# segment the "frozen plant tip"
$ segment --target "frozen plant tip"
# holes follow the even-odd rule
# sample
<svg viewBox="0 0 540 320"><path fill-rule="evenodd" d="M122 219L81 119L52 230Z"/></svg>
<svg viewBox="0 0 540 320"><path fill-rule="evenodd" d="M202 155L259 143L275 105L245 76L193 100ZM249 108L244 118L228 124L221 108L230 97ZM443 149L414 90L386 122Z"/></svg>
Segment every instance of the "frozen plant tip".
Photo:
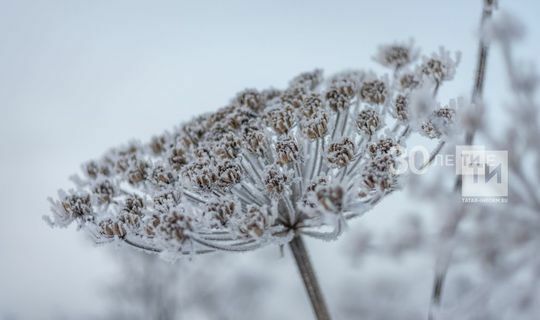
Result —
<svg viewBox="0 0 540 320"><path fill-rule="evenodd" d="M418 90L436 91L443 81L451 79L456 62L445 51L424 59L420 66L410 66L419 53L411 44L382 46L376 60L390 68L391 75L377 75L372 72L347 71L325 79L321 70L302 73L293 79L284 90L263 90L247 89L237 94L227 106L213 113L205 114L151 139L148 143L132 142L109 151L99 159L83 164L83 177L75 177L76 189L59 193L57 200L51 200L53 215L48 220L55 226L65 227L73 222L90 233L96 242L121 242L144 251L179 256L216 251L244 251L256 249L269 244L287 244L302 235L327 240L336 239L343 231L347 220L361 216L399 186L399 175L395 168L406 140L417 128L408 122L408 97ZM433 109L424 115L424 131L429 130L429 138L441 138L444 131L438 127L450 122L453 110L437 111ZM304 248L303 244L297 244L292 248Z"/></svg>

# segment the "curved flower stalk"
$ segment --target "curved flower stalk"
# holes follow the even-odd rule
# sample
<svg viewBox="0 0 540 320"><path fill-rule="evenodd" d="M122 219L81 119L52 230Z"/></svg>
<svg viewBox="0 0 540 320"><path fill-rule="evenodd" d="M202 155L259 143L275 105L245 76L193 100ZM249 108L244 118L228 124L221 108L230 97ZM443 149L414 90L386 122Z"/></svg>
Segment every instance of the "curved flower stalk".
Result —
<svg viewBox="0 0 540 320"><path fill-rule="evenodd" d="M407 139L415 130L432 139L440 139L453 121L455 111L445 107L435 108L433 97L422 102L428 105L428 113L411 112L410 98L421 92L436 92L441 83L452 78L456 64L444 50L428 58L416 67L411 66L418 53L410 43L380 47L376 59L393 71L392 77L363 71L349 71L324 79L321 69L303 73L294 78L284 90L269 89L263 90L247 89L241 92L225 107L213 113L205 114L151 139L147 144L134 141L109 151L99 159L83 164L83 176L74 178L77 189L59 193L58 200L52 200L52 225L64 227L74 222L90 233L97 243L120 242L148 252L161 253L174 257L217 251L248 251L270 244L283 245L302 235L325 240L335 240L343 231L349 219L363 215L387 195L399 188L400 173L396 169ZM309 265L306 253L295 255ZM304 248L299 238L293 248Z"/></svg>

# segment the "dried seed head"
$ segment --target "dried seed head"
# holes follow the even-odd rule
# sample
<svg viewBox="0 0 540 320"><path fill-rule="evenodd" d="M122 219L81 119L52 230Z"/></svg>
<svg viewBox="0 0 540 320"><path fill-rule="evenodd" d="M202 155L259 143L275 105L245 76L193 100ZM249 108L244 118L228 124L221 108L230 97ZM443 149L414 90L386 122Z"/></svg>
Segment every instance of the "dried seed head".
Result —
<svg viewBox="0 0 540 320"><path fill-rule="evenodd" d="M434 116L437 118L443 119L449 122L453 121L456 113L454 109L446 107L444 107L434 111Z"/></svg>
<svg viewBox="0 0 540 320"><path fill-rule="evenodd" d="M212 149L212 144L210 143L201 143L197 148L193 149L193 154L198 161L208 161L214 158L214 153Z"/></svg>
<svg viewBox="0 0 540 320"><path fill-rule="evenodd" d="M401 146L394 139L390 138L382 138L376 142L372 143L368 146L368 150L370 154L371 158L375 158L376 156L389 154L392 155L401 155Z"/></svg>
<svg viewBox="0 0 540 320"><path fill-rule="evenodd" d="M302 106L299 110L299 113L301 117L306 118L310 118L314 116L320 110L324 107L322 97L317 93L313 93L309 95L305 97L304 97Z"/></svg>
<svg viewBox="0 0 540 320"><path fill-rule="evenodd" d="M355 144L350 138L346 137L341 140L341 141L330 144L328 151L328 155L327 159L330 163L335 165L339 167L343 167L349 164L352 160L354 156L355 150Z"/></svg>
<svg viewBox="0 0 540 320"><path fill-rule="evenodd" d="M272 166L267 169L264 178L264 182L267 192L274 196L278 196L282 194L286 190L287 184L289 180L288 176L284 173L282 171L278 166Z"/></svg>
<svg viewBox="0 0 540 320"><path fill-rule="evenodd" d="M161 155L166 149L167 140L164 134L160 136L154 136L149 144L149 146L154 155Z"/></svg>
<svg viewBox="0 0 540 320"><path fill-rule="evenodd" d="M175 175L167 168L161 165L157 165L157 166L153 168L149 179L151 183L152 183L157 186L165 186L169 185L175 181Z"/></svg>
<svg viewBox="0 0 540 320"><path fill-rule="evenodd" d="M293 111L290 107L286 107L280 106L282 107L276 107L266 112L265 117L266 122L279 134L287 134L289 130L290 130L294 123L294 115Z"/></svg>
<svg viewBox="0 0 540 320"><path fill-rule="evenodd" d="M344 197L345 193L342 187L338 185L331 186L331 185L318 186L315 192L319 203L327 212L338 213L342 212L344 204Z"/></svg>
<svg viewBox="0 0 540 320"><path fill-rule="evenodd" d="M213 199L206 204L206 209L204 214L208 214L211 221L211 226L215 228L219 228L227 226L232 216L235 215L237 209L237 200L232 198L223 198L219 199L215 198L217 199Z"/></svg>
<svg viewBox="0 0 540 320"><path fill-rule="evenodd" d="M240 128L258 117L257 113L249 109L245 108L238 108L238 107L233 109L231 113L227 114L226 119L227 125L236 130Z"/></svg>
<svg viewBox="0 0 540 320"><path fill-rule="evenodd" d="M263 235L264 231L268 229L274 221L273 217L268 213L266 207L261 208L261 207L253 205L248 205L246 209L246 213L240 218L238 225L238 229L239 233L247 236L258 237Z"/></svg>
<svg viewBox="0 0 540 320"><path fill-rule="evenodd" d="M282 136L276 143L276 152L279 164L287 164L293 162L300 161L300 156L299 147L295 139L289 136Z"/></svg>
<svg viewBox="0 0 540 320"><path fill-rule="evenodd" d="M440 138L442 134L440 133L442 132L438 131L435 125L432 121L433 120L425 120L421 125L421 134L431 139Z"/></svg>
<svg viewBox="0 0 540 320"><path fill-rule="evenodd" d="M400 94L398 94L395 99L394 104L393 113L396 119L402 122L406 122L408 119L408 105L409 101L407 96Z"/></svg>
<svg viewBox="0 0 540 320"><path fill-rule="evenodd" d="M297 86L295 87L291 87L282 93L281 97L280 98L281 103L285 106L294 109L300 108L302 105L304 97L308 94L307 89L301 86Z"/></svg>
<svg viewBox="0 0 540 320"><path fill-rule="evenodd" d="M451 108L440 108L432 113L430 117L421 124L421 133L427 137L431 139L440 138L443 134L447 134L451 128L455 121L455 110Z"/></svg>
<svg viewBox="0 0 540 320"><path fill-rule="evenodd" d="M378 113L373 109L369 108L361 111L358 115L356 121L357 127L362 134L367 136L371 136L378 130L382 127L382 122L380 117Z"/></svg>
<svg viewBox="0 0 540 320"><path fill-rule="evenodd" d="M313 181L308 185L306 189L306 193L309 192L313 192L320 186L326 186L328 183L328 179L325 177L319 177L314 181Z"/></svg>
<svg viewBox="0 0 540 320"><path fill-rule="evenodd" d="M125 201L123 211L127 213L138 215L141 215L144 207L144 203L142 198L138 195L132 194L127 197Z"/></svg>
<svg viewBox="0 0 540 320"><path fill-rule="evenodd" d="M140 149L141 149L138 143L136 142L130 142L128 145L124 146L121 147L116 150L116 153L119 155L117 156L124 157L133 156L139 153Z"/></svg>
<svg viewBox="0 0 540 320"><path fill-rule="evenodd" d="M100 171L97 162L93 161L91 161L83 165L83 169L87 176L94 179L97 178L98 175Z"/></svg>
<svg viewBox="0 0 540 320"><path fill-rule="evenodd" d="M364 71L358 70L351 70L339 73L330 78L329 82L331 86L335 86L339 87L344 85L354 89L351 95L356 95L357 91L364 79L366 75Z"/></svg>
<svg viewBox="0 0 540 320"><path fill-rule="evenodd" d="M158 232L162 235L165 240L174 240L181 244L187 240L188 238L187 232L191 231L192 227L192 218L186 215L179 210L173 210L162 217L161 222L158 226Z"/></svg>
<svg viewBox="0 0 540 320"><path fill-rule="evenodd" d="M135 161L136 161L136 156L132 155L134 156L119 156L115 163L114 164L115 171L118 173L125 173L129 168L131 163Z"/></svg>
<svg viewBox="0 0 540 320"><path fill-rule="evenodd" d="M307 88L308 90L312 90L316 88L322 81L322 77L323 73L321 69L316 69L310 72L305 72L300 74L291 80L289 84L290 87L298 87Z"/></svg>
<svg viewBox="0 0 540 320"><path fill-rule="evenodd" d="M404 73L399 79L399 84L402 90L410 90L415 89L420 85L421 81L416 74L412 73Z"/></svg>
<svg viewBox="0 0 540 320"><path fill-rule="evenodd" d="M260 93L255 89L245 89L245 90L237 94L236 101L240 107L241 106L246 107L254 111L258 112L262 110L264 105L264 100Z"/></svg>
<svg viewBox="0 0 540 320"><path fill-rule="evenodd" d="M99 203L104 204L112 203L111 202L116 193L116 189L110 180L103 180L95 185L93 189L93 193L97 198Z"/></svg>
<svg viewBox="0 0 540 320"><path fill-rule="evenodd" d="M263 155L268 147L267 139L265 133L259 127L254 124L253 126L247 126L242 129L242 134L244 145L249 152L259 155Z"/></svg>
<svg viewBox="0 0 540 320"><path fill-rule="evenodd" d="M148 174L149 164L145 161L139 160L135 160L128 171L128 182L132 184L136 184L145 181L148 176Z"/></svg>
<svg viewBox="0 0 540 320"><path fill-rule="evenodd" d="M202 190L209 191L215 184L218 179L217 175L208 161L198 160L187 165L184 170L184 174L189 180L192 184Z"/></svg>
<svg viewBox="0 0 540 320"><path fill-rule="evenodd" d="M81 218L85 216L91 215L93 212L91 204L90 195L85 194L78 195L74 194L65 197L61 203L64 210L67 215L72 219Z"/></svg>
<svg viewBox="0 0 540 320"><path fill-rule="evenodd" d="M315 139L319 139L325 136L328 132L328 124L329 116L327 112L321 111L317 111L311 118L303 119L301 123L302 131L304 135L310 139L314 140Z"/></svg>
<svg viewBox="0 0 540 320"><path fill-rule="evenodd" d="M99 175L108 176L110 175L112 170L107 162L90 161L83 165L83 169L84 173L90 178L95 179L97 179Z"/></svg>
<svg viewBox="0 0 540 320"><path fill-rule="evenodd" d="M224 159L234 159L240 154L241 140L233 133L229 132L222 135L220 139L215 144L215 151L218 156Z"/></svg>
<svg viewBox="0 0 540 320"><path fill-rule="evenodd" d="M423 64L422 69L422 73L426 75L430 75L431 76L439 81L444 77L445 71L445 66L444 66L442 61L432 58L430 59L429 59Z"/></svg>
<svg viewBox="0 0 540 320"><path fill-rule="evenodd" d="M417 55L416 51L413 47L413 42L407 43L397 43L389 45L380 46L377 56L376 55L375 60L382 64L383 66L390 67L394 69L399 69L415 60Z"/></svg>
<svg viewBox="0 0 540 320"><path fill-rule="evenodd" d="M112 238L116 237L123 238L125 237L127 233L125 227L124 229L123 223L117 220L109 219L102 221L99 224L99 230L100 234L107 238Z"/></svg>
<svg viewBox="0 0 540 320"><path fill-rule="evenodd" d="M160 212L168 212L172 208L177 207L181 202L181 193L173 189L171 190L166 190L156 193L153 197L154 208Z"/></svg>
<svg viewBox="0 0 540 320"><path fill-rule="evenodd" d="M156 235L156 231L161 222L161 218L157 215L152 215L146 222L144 226L144 235L150 238L154 238Z"/></svg>
<svg viewBox="0 0 540 320"><path fill-rule="evenodd" d="M233 186L241 181L242 175L242 171L240 166L235 162L230 160L226 160L217 164L216 169L217 180L216 183L220 188L228 188Z"/></svg>
<svg viewBox="0 0 540 320"><path fill-rule="evenodd" d="M187 146L197 145L201 140L207 131L207 127L206 127L208 119L207 115L203 116L200 116L191 120L183 125L181 129L182 133L180 137L183 143Z"/></svg>
<svg viewBox="0 0 540 320"><path fill-rule="evenodd" d="M310 208L315 209L318 205L318 198L316 192L319 188L323 188L328 186L329 182L326 177L318 177L313 181L308 184L304 193L302 196L302 203L306 208Z"/></svg>
<svg viewBox="0 0 540 320"><path fill-rule="evenodd" d="M349 107L354 96L354 89L347 87L332 86L326 91L325 96L327 102L329 107L336 112L343 110L345 110Z"/></svg>
<svg viewBox="0 0 540 320"><path fill-rule="evenodd" d="M364 187L370 190L377 189L384 192L390 190L395 186L396 180L395 170L396 162L395 157L389 154L385 154L372 158L367 164L362 173L362 180Z"/></svg>
<svg viewBox="0 0 540 320"><path fill-rule="evenodd" d="M236 109L241 108L238 104L234 102L230 105L226 106L219 109L215 112L208 115L206 120L202 124L205 128L209 129L213 129L215 127L230 127L230 124L226 123L229 121L227 119L229 115L233 113Z"/></svg>
<svg viewBox="0 0 540 320"><path fill-rule="evenodd" d="M420 72L425 76L440 84L443 81L450 80L454 77L455 73L455 68L459 62L460 58L459 52L455 54L455 59L452 59L449 52L441 48L438 53L431 54L433 55L428 58L424 58L424 61L420 67Z"/></svg>
<svg viewBox="0 0 540 320"><path fill-rule="evenodd" d="M118 222L125 228L123 229L134 230L139 230L141 226L141 218L139 215L126 212L124 212L118 216Z"/></svg>
<svg viewBox="0 0 540 320"><path fill-rule="evenodd" d="M388 92L385 82L378 80L374 80L370 81L365 81L362 85L360 91L360 95L362 99L366 102L371 104L382 105L384 104L387 98Z"/></svg>

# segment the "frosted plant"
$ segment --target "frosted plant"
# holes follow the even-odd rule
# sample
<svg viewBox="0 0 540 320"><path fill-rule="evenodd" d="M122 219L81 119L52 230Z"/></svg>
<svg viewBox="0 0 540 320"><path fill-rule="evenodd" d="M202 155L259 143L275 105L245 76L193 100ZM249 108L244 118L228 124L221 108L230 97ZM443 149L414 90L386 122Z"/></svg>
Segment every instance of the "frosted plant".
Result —
<svg viewBox="0 0 540 320"><path fill-rule="evenodd" d="M386 196L400 187L400 174L396 169L407 139L415 130L431 138L440 138L452 123L454 112L445 107L436 107L433 98L441 84L453 77L457 63L445 50L424 59L417 67L411 66L419 52L409 43L381 47L375 59L391 69L391 76L362 71L347 71L325 79L321 70L302 73L290 81L289 86L283 90L270 89L262 91L247 89L237 94L227 106L213 113L205 114L151 139L147 144L134 141L109 151L99 159L83 164L83 177L75 177L76 190L60 191L57 199L52 201L52 225L64 227L72 223L89 232L97 243L121 242L135 248L172 257L216 251L248 251L270 244L282 245L290 244L319 319L330 319L302 240L303 235L325 240L336 239L344 230L347 220L363 215ZM420 108L409 106L409 99L423 103L427 113L409 112ZM412 99L426 92L430 99Z"/></svg>
<svg viewBox="0 0 540 320"><path fill-rule="evenodd" d="M508 122L494 128L479 116L466 118L469 132L475 133L491 150L508 150L508 204L480 204L458 205L446 215L440 240L447 249L439 254L439 266L434 291L437 298L432 318L462 318L461 313L471 318L484 318L495 319L510 318L532 319L538 316L540 301L540 292L537 285L540 280L540 261L538 257L540 227L540 197L538 191L540 187L540 145L538 141L540 122L539 104L536 99L540 77L532 64L527 64L525 69L516 62L513 49L524 32L519 20L501 12L491 21L486 19L484 27L484 48L491 42L500 47L508 78L509 88L504 113ZM445 285L445 277L451 262L467 263L481 269L481 274L470 277L471 287L466 294L454 299L456 304L451 308L447 306L440 311ZM485 106L480 94L473 97L480 106ZM499 111L486 108L485 113ZM474 135L469 135L470 143Z"/></svg>
<svg viewBox="0 0 540 320"><path fill-rule="evenodd" d="M457 144L472 144L476 140L488 150L508 150L508 203L462 203L460 178L455 176L455 168L445 168L451 173L441 170L429 184L429 179L420 179L410 188L418 196L417 201L432 208L436 222L440 227L440 233L435 235L421 226L430 224L431 218L422 222L415 220L410 224L401 223L398 231L393 231L390 235L376 237L365 231L358 237L354 250L365 257L369 253L397 258L406 253L434 255L436 259L428 319L537 319L540 312L540 246L540 142L540 107L537 99L540 78L533 63L524 63L515 58L517 43L523 36L524 29L520 21L502 12L495 12L496 1L484 0L477 64L470 101L458 117L465 136L454 138ZM492 51L497 54L502 52L502 66L506 71L507 77L496 78L508 82L508 88L500 98L492 92L487 92L488 99L484 100L484 88L487 60ZM413 288L409 285L405 289L397 282L392 284L391 292L411 292ZM410 308L400 300L394 305L385 305L386 310ZM350 303L355 309L363 306L355 300ZM502 100L502 103L487 103L493 101ZM407 313L399 310L401 316Z"/></svg>

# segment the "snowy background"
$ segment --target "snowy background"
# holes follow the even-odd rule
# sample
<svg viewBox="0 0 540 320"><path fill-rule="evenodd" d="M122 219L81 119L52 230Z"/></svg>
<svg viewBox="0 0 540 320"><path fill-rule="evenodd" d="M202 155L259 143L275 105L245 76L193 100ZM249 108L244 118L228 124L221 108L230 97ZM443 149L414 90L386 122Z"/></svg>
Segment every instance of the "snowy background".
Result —
<svg viewBox="0 0 540 320"><path fill-rule="evenodd" d="M74 228L53 232L40 217L49 212L47 197L55 195L58 188L71 186L68 179L83 161L101 155L107 148L135 138L144 140L197 114L223 106L239 91L245 88L284 87L288 80L300 72L320 67L328 74L348 68L377 68L371 57L379 44L413 37L426 54L437 49L439 45L462 52L462 61L454 81L445 86L440 96L441 100L469 94L477 49L476 31L482 1L462 0L356 1L168 1L0 0L0 319L92 319L106 317L110 308L108 287L119 279L118 259L108 250L94 247ZM427 310L434 262L415 259L396 262L401 268L392 268L391 263L375 260L363 264L351 255L350 246L363 230L390 230L396 227L401 213L417 209L417 203L398 193L389 198L363 218L352 223L350 231L336 243L308 243L332 312L347 318L350 305L362 309L362 304L384 303L369 295L371 288L364 286L366 279L381 278L380 290L385 290L385 284L400 279L414 284L415 292L390 292L397 299L406 297L412 309ZM259 301L235 302L246 310L264 307L269 317L311 319L311 311L288 251L282 259L277 248L267 248L259 252L230 257L198 257L188 272L180 274L185 285L177 290L190 293L197 291L195 278L210 273L210 291L228 297L232 281L244 282L248 278L264 278L266 282L256 282ZM528 27L528 38L520 50L529 58L540 58L540 2L536 0L501 1L501 7L517 15ZM498 54L490 57L486 91L488 103L504 97L503 72ZM205 293L196 303L204 307ZM198 270L200 266L210 266L210 271ZM352 296L358 299L353 303L346 303ZM189 319L203 317L195 312Z"/></svg>

